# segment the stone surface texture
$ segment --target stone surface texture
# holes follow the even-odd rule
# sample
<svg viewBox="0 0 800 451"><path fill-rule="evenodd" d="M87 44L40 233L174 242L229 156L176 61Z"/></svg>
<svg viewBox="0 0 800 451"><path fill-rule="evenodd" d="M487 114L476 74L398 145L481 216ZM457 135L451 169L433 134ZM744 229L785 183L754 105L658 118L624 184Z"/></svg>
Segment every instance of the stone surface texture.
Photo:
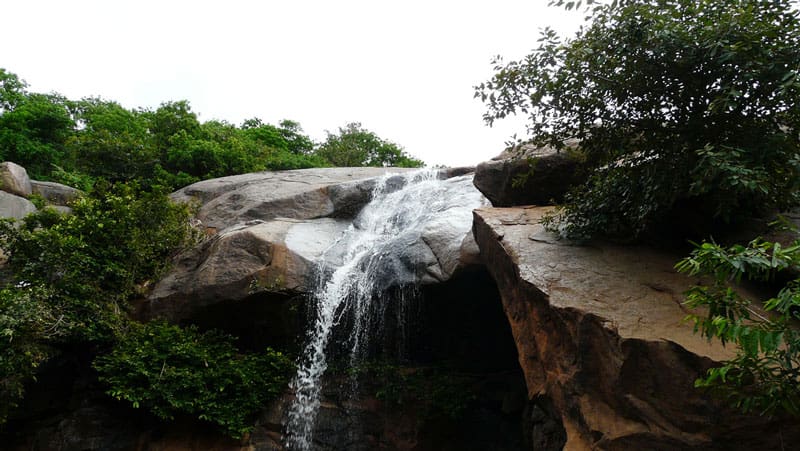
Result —
<svg viewBox="0 0 800 451"><path fill-rule="evenodd" d="M43 197L47 203L58 206L65 206L79 196L82 191L59 183L31 180L32 192Z"/></svg>
<svg viewBox="0 0 800 451"><path fill-rule="evenodd" d="M315 262L351 224L351 220L370 199L378 176L395 171L382 168L334 168L240 175L200 182L172 194L173 200L200 202L198 218L210 231L210 238L179 257L171 271L157 283L139 310L144 318L161 317L176 321L194 318L213 305L241 301L266 292L294 295L307 292L313 279ZM445 281L461 268L479 264L478 250L469 227L469 211L463 219L456 208L431 223L422 233L419 240L401 251L425 270L422 283L437 283ZM472 184L470 175L446 179L457 190L465 190L480 196ZM402 178L388 179L387 184L402 183ZM440 176L445 177L462 171L451 171Z"/></svg>
<svg viewBox="0 0 800 451"><path fill-rule="evenodd" d="M492 203L496 207L505 207L519 205L550 205L562 199L570 187L582 181L579 161L566 150L558 152L551 148L536 148L526 145L515 151L507 151L492 160L481 163L476 168L474 180L475 185ZM524 177L524 182L514 182L520 177Z"/></svg>
<svg viewBox="0 0 800 451"><path fill-rule="evenodd" d="M2 191L0 191L0 218L11 218L19 220L36 211L36 206L28 200L22 197Z"/></svg>
<svg viewBox="0 0 800 451"><path fill-rule="evenodd" d="M372 186L370 180L385 174L405 172L410 169L365 167L361 168L320 168L245 174L202 181L188 186L172 194L173 200L199 203L198 219L207 227L219 230L250 220L266 220L279 217L299 219L310 219L330 216L337 212L343 215L355 211L367 201Z"/></svg>
<svg viewBox="0 0 800 451"><path fill-rule="evenodd" d="M540 410L528 420L539 423L527 426L533 431L532 443L551 444L543 449L560 449L561 443L552 425L560 423L566 433L565 450L599 449L780 449L780 440L795 444L800 438L798 424L740 415L724 407L719 401L693 387L693 381L717 361L731 357L733 350L703 340L684 319L688 312L682 304L682 293L694 282L671 269L680 256L641 247L594 244L578 246L555 238L538 223L547 207L477 209L474 213L474 231L483 261L497 283L516 344L530 399Z"/></svg>
<svg viewBox="0 0 800 451"><path fill-rule="evenodd" d="M31 181L25 168L12 162L7 161L0 163L0 190L23 197L27 197L31 195L32 191Z"/></svg>

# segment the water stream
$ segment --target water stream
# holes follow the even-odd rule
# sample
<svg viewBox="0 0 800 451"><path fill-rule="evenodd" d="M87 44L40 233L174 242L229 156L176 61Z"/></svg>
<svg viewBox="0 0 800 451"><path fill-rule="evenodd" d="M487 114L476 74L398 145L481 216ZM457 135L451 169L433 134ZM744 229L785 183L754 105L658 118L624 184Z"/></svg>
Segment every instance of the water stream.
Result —
<svg viewBox="0 0 800 451"><path fill-rule="evenodd" d="M320 278L311 299L315 312L297 374L292 383L296 398L289 408L286 443L289 449L303 451L312 449L314 428L320 405L321 382L328 365L328 354L333 336L345 336L344 342L335 344L344 347L349 354L350 366L357 365L368 347L377 323L382 320L385 306L382 294L391 288L410 287L431 276L430 259L422 258L422 254L431 252L427 234L434 227L445 228L444 236L456 237L459 242L447 244L457 246L471 227L473 209L480 206L483 198L473 186L469 176L440 180L436 171L426 170L399 175L386 175L378 180L373 191L372 201L365 206L350 226L321 257L319 263ZM338 326L350 328L344 333L333 334ZM398 315L398 327L402 327L403 315Z"/></svg>

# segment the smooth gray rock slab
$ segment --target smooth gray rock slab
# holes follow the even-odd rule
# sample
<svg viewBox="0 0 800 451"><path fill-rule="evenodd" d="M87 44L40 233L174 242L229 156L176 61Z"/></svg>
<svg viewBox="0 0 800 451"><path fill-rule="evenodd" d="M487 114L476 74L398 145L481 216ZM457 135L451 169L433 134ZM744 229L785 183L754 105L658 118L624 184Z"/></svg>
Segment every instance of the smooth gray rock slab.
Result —
<svg viewBox="0 0 800 451"><path fill-rule="evenodd" d="M193 191L197 199L207 199L204 219L209 226L235 223L220 230L204 243L184 253L165 277L156 284L147 301L146 316L165 317L174 320L190 319L207 307L221 303L238 302L260 292L302 294L311 290L321 261L330 269L343 265L347 239L360 228L359 221L351 219L371 197L377 178L347 180L352 176L382 175L386 171L373 168L288 171L280 176L250 175L210 181L208 191L194 185L174 194L176 198L185 200ZM478 250L471 233L472 209L487 202L473 185L471 175L445 179L439 187L441 191L437 215L420 230L409 231L407 241L396 245L387 257L410 280L397 280L397 276L385 278L394 283L441 283L463 268L479 264ZM385 181L392 191L403 186L405 179L398 175ZM344 182L327 185L331 180ZM256 214L258 219L244 220ZM247 214L236 213L247 208ZM331 217L313 217L325 214Z"/></svg>
<svg viewBox="0 0 800 451"><path fill-rule="evenodd" d="M19 220L31 213L35 212L37 210L33 203L22 197L2 191L0 191L0 217L5 218L11 218Z"/></svg>
<svg viewBox="0 0 800 451"><path fill-rule="evenodd" d="M213 236L207 241L183 254L169 273L156 284L148 299L146 313L150 317L164 317L174 320L190 318L198 311L208 306L223 302L240 301L260 291L302 293L307 291L309 279L313 269L313 263L350 223L328 218L312 220L301 220L286 218L276 218L269 221L253 221L228 228Z"/></svg>
<svg viewBox="0 0 800 451"><path fill-rule="evenodd" d="M266 220L279 217L299 219L308 219L332 216L349 217L368 201L375 178L388 173L400 173L415 170L403 168L384 168L364 167L360 168L320 168L247 174L202 181L186 187L172 194L173 200L199 203L198 217L207 227L219 230L253 219Z"/></svg>
<svg viewBox="0 0 800 451"><path fill-rule="evenodd" d="M58 183L32 180L31 183L33 193L41 196L50 204L61 206L66 206L70 202L77 198L81 193L81 191L72 187Z"/></svg>

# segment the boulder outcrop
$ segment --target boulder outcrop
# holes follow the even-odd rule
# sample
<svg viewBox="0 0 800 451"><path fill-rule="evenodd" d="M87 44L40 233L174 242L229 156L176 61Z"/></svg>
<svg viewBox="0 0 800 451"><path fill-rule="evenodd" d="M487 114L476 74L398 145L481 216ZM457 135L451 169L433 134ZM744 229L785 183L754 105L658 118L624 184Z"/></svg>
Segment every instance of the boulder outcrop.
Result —
<svg viewBox="0 0 800 451"><path fill-rule="evenodd" d="M580 161L566 150L558 152L551 148L537 148L527 145L515 151L505 151L494 159L482 163L477 166L474 179L475 186L490 200L495 207L506 207L518 205L550 205L561 200L566 192L574 185L583 180L580 170L581 166Z"/></svg>
<svg viewBox="0 0 800 451"><path fill-rule="evenodd" d="M693 281L674 272L672 265L681 257L640 247L599 244L580 246L561 241L544 230L539 222L547 207L477 209L474 214L474 230L482 259L496 281L513 334L531 402L537 405L528 421L532 441L544 449L780 449L780 440L787 443L800 441L800 429L797 424L741 415L726 408L722 402L693 387L693 382L717 361L731 357L733 350L708 342L695 333L683 320L687 313L682 303L682 294Z"/></svg>
<svg viewBox="0 0 800 451"><path fill-rule="evenodd" d="M199 206L197 217L208 228L219 230L250 220L266 220L281 217L297 219L307 219L336 216L352 216L368 201L376 178L388 173L403 173L409 169L363 167L359 168L319 168L246 174L201 181L181 189L171 195L174 200L182 202L198 202Z"/></svg>
<svg viewBox="0 0 800 451"><path fill-rule="evenodd" d="M0 163L0 218L8 218L19 220L36 211L36 207L28 198L33 194L40 195L48 205L63 213L72 212L66 205L80 194L79 190L59 183L35 181L30 179L25 168L12 162L7 161Z"/></svg>
<svg viewBox="0 0 800 451"><path fill-rule="evenodd" d="M388 172L382 168L333 168L244 175L206 181L185 188L172 195L175 200L200 202L198 217L213 233L209 239L180 256L171 271L157 283L139 310L145 318L162 317L175 321L195 319L210 307L273 293L294 295L307 292L313 279L316 262L327 250L325 257L333 267L341 264L332 245L353 224L352 219L370 199L378 178ZM478 250L470 229L470 208L466 204L449 207L420 233L419 238L392 257L399 261L420 268L422 283L436 283L446 281L461 268L479 264ZM445 188L467 193L459 199L471 204L481 197L472 184L471 175L447 178ZM406 181L402 176L389 175L385 182L390 190L400 188Z"/></svg>

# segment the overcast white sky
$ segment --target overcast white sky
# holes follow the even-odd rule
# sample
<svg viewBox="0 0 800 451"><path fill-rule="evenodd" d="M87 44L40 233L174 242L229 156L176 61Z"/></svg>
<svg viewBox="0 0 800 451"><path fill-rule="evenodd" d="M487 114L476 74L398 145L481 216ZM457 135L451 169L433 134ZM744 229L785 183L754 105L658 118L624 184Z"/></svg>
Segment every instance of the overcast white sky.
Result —
<svg viewBox="0 0 800 451"><path fill-rule="evenodd" d="M547 7L547 0L427 1L290 0L276 1L219 0L215 1L82 1L6 0L2 6L3 24L0 45L0 65L29 82L32 92L58 92L74 99L98 95L130 107L157 107L162 101L187 99L202 120L221 119L237 124L253 116L274 124L285 118L297 121L316 141L348 122L357 121L380 136L404 146L407 152L431 164L473 165L497 155L513 133L525 134L522 122L507 120L491 129L482 122L483 105L473 97L473 86L491 76L490 58L499 53L510 59L522 57L534 46L540 28L550 26L570 36L579 27L583 14Z"/></svg>

